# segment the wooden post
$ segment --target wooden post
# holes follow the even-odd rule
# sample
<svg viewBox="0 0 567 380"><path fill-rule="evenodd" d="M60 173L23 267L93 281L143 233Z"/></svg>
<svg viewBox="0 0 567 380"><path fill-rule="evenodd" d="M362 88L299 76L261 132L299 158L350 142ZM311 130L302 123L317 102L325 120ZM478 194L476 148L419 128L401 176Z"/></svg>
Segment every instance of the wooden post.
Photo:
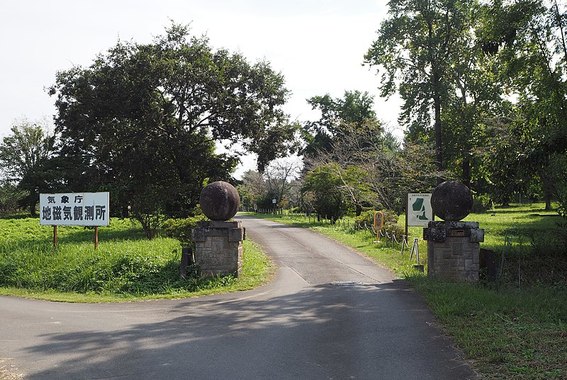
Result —
<svg viewBox="0 0 567 380"><path fill-rule="evenodd" d="M53 244L54 248L57 248L58 244L58 236L57 225L53 225Z"/></svg>
<svg viewBox="0 0 567 380"><path fill-rule="evenodd" d="M99 243L98 230L99 227L97 226L95 226L94 235L94 247L96 251L98 248Z"/></svg>

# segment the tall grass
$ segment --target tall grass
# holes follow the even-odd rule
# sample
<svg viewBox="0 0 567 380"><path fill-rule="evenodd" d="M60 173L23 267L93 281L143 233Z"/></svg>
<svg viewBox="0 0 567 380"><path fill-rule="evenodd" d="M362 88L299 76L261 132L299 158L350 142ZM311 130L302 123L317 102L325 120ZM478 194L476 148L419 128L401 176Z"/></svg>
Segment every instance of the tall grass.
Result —
<svg viewBox="0 0 567 380"><path fill-rule="evenodd" d="M183 297L199 294L248 289L266 281L269 274L270 263L257 246L250 242L245 242L245 252L243 269L240 277L229 276L213 278L188 277L185 281L179 277L180 245L178 240L162 237L147 241L138 225L128 220L113 219L110 226L99 229L99 247L95 250L92 229L80 227L59 227L58 232L59 236L57 248L53 247L52 227L40 226L37 219L0 220L0 286L4 288L1 292L8 293L44 295L48 298L83 300L91 301L130 298ZM75 294L70 297L64 293Z"/></svg>

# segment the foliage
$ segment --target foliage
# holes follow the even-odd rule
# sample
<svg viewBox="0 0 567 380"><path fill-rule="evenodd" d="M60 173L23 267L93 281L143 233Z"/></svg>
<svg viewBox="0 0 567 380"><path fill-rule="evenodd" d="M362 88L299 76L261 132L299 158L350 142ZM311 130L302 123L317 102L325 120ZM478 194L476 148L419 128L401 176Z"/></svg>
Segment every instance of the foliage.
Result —
<svg viewBox="0 0 567 380"><path fill-rule="evenodd" d="M484 194L476 194L473 198L473 205L471 211L471 212L476 213L482 213L487 211L493 208L493 203L491 199L488 195Z"/></svg>
<svg viewBox="0 0 567 380"><path fill-rule="evenodd" d="M375 129L381 127L372 108L373 104L373 98L367 92L353 91L345 91L343 98L333 98L328 94L321 96L315 96L307 100L314 110L320 111L321 115L320 120L305 122L302 132L302 136L305 146L302 153L309 160L316 159L320 154L327 153L331 153L333 145L336 145L336 140L348 134L350 129L359 130L363 130L369 128Z"/></svg>
<svg viewBox="0 0 567 380"><path fill-rule="evenodd" d="M329 164L317 167L306 174L302 191L307 196L303 197L312 201L310 205L317 214L319 218L329 219L333 222L342 217L346 212L348 207L341 191L340 192L341 180L337 173L341 171L337 165Z"/></svg>
<svg viewBox="0 0 567 380"><path fill-rule="evenodd" d="M58 164L65 176L65 184L74 191L91 190L111 191L112 208L125 216L130 212L143 223L149 236L155 236L154 230L164 221L158 215L185 217L191 214L198 201L201 189L209 181L229 178L237 162L236 153L215 154L215 142L228 144L241 143L245 149L258 154L258 163L262 169L269 161L288 152L295 127L289 124L281 108L287 97L283 76L273 71L267 62L249 64L243 56L220 49L214 51L206 37L191 37L187 27L174 24L151 44L119 43L104 54L99 55L89 68L76 67L58 74L56 83L49 92L56 97L57 116L56 129L60 135Z"/></svg>
<svg viewBox="0 0 567 380"><path fill-rule="evenodd" d="M27 194L23 191L18 189L17 186L12 184L8 182L3 182L5 183L0 183L0 215L5 215L14 213L19 210L18 200L24 198Z"/></svg>
<svg viewBox="0 0 567 380"><path fill-rule="evenodd" d="M567 116L567 87L565 79L567 61L565 7L559 5L557 1L525 0L527 1L507 2L497 1L486 7L483 18L484 22L478 33L488 54L495 59L499 69L496 73L510 94L514 94L517 98L509 134L513 137L503 146L498 146L498 156L504 160L493 160L494 166L502 173L509 167L513 173L519 168L520 176L514 174L510 180L499 180L510 187L518 185L518 177L521 182L519 187L527 188L534 179L538 178L546 203L547 209L551 209L551 200L555 193L552 154L564 154L567 150L567 136L563 127L563 122ZM506 146L511 147L506 152Z"/></svg>
<svg viewBox="0 0 567 380"><path fill-rule="evenodd" d="M39 193L48 189L50 181L54 178L49 165L49 159L53 152L54 136L50 135L45 126L40 123L34 123L24 120L11 127L11 134L3 138L0 148L0 163L5 176L8 183L16 183L18 192L3 192L4 195L17 196L16 200L29 209L31 216L36 215L36 206L39 201ZM3 190L9 190L6 186Z"/></svg>
<svg viewBox="0 0 567 380"><path fill-rule="evenodd" d="M471 13L474 1L470 0L452 1L431 1L395 0L388 3L389 9L388 18L382 22L376 39L365 56L365 63L378 68L382 73L380 89L383 96L390 96L398 91L403 102L402 113L400 120L404 126L408 127L414 142L419 140L421 135L425 135L429 141L435 141L436 162L438 170L443 170L442 112L447 109L449 94L458 89L457 76L453 76L453 66L466 61L461 54L466 51L467 43L473 40L470 35L471 27ZM433 131L433 137L428 133Z"/></svg>
<svg viewBox="0 0 567 380"><path fill-rule="evenodd" d="M354 218L355 228L361 229L363 228L367 228L374 225L374 216L376 211L372 210L369 210ZM398 224L398 217L396 213L390 210L384 210L386 211L381 211L384 215L383 225L386 226L392 224Z"/></svg>
<svg viewBox="0 0 567 380"><path fill-rule="evenodd" d="M288 208L300 205L299 187L300 185L297 179L300 169L300 164L297 158L289 158L275 160L268 165L263 173L251 170L244 173L242 177L241 183L237 188L241 198L241 204L244 210L251 210L263 212L270 211L280 208ZM272 203L275 198L276 203Z"/></svg>
<svg viewBox="0 0 567 380"><path fill-rule="evenodd" d="M399 225L398 220L398 215L394 211L390 210L382 210L383 216L383 226L381 233L386 236L394 236L397 241L402 241L405 230L403 226ZM357 229L367 229L372 230L375 235L376 233L374 226L374 215L375 211L371 210L372 211L367 211L358 216L354 217L354 227Z"/></svg>
<svg viewBox="0 0 567 380"><path fill-rule="evenodd" d="M558 209L559 214L565 218L567 218L567 155L563 154L564 155L555 155L552 157L551 164L552 172L554 176L553 180L554 180L556 192L557 199L559 204Z"/></svg>
<svg viewBox="0 0 567 380"><path fill-rule="evenodd" d="M165 235L169 237L174 238L180 241L182 245L186 245L192 242L192 229L194 229L200 221L204 221L207 219L203 215L199 216L179 219L171 218L164 221L162 225L162 229Z"/></svg>

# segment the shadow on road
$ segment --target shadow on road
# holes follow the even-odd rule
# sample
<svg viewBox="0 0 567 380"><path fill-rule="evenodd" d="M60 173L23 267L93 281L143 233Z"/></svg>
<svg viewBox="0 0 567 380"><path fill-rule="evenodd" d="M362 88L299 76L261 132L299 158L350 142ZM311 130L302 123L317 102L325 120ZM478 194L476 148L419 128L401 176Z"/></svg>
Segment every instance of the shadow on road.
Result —
<svg viewBox="0 0 567 380"><path fill-rule="evenodd" d="M141 379L159 378L180 379L234 378L238 379L273 378L345 379L349 378L366 379L462 379L474 377L472 371L457 358L449 340L432 325L432 317L420 298L399 281L380 285L360 285L353 283L340 283L308 288L297 293L264 300L242 294L242 298L230 300L205 298L177 301L146 303L149 310L157 305L167 308L156 316L148 312L148 322L111 330L105 329L105 321L110 315L104 311L107 305L100 305L100 327L78 333L48 333L42 337L45 343L26 348L31 353L57 357L58 367L28 375L28 379L93 378L119 377ZM145 314L144 307L140 306L138 314Z"/></svg>

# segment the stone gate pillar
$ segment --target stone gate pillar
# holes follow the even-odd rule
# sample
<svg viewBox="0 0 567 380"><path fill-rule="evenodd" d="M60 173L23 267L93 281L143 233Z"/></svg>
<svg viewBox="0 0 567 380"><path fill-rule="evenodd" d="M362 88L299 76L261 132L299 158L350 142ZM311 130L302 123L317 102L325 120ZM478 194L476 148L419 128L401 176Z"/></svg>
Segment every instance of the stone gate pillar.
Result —
<svg viewBox="0 0 567 380"><path fill-rule="evenodd" d="M239 276L242 266L242 258L243 248L242 241L244 238L244 229L239 221L212 221L208 222L201 222L193 231L193 240L195 244L195 264L198 265L202 274L208 276L232 274Z"/></svg>
<svg viewBox="0 0 567 380"><path fill-rule="evenodd" d="M478 222L462 222L461 219L465 218L471 210L473 201L471 192L465 185L454 181L448 181L441 184L433 191L431 200L433 212L444 221L430 221L428 227L424 229L424 240L428 241L427 249L428 255L428 276L450 281L458 281L477 282L479 278L479 262L480 242L484 241L484 230L480 229Z"/></svg>
<svg viewBox="0 0 567 380"><path fill-rule="evenodd" d="M239 221L229 221L237 212L240 200L237 190L227 182L218 181L210 184L203 189L200 198L201 207L204 214L212 221L202 222L192 231L192 238L195 245L195 264L199 267L202 274L208 276L233 274L239 276L242 266L242 257L243 249L242 242L245 236L244 229Z"/></svg>

